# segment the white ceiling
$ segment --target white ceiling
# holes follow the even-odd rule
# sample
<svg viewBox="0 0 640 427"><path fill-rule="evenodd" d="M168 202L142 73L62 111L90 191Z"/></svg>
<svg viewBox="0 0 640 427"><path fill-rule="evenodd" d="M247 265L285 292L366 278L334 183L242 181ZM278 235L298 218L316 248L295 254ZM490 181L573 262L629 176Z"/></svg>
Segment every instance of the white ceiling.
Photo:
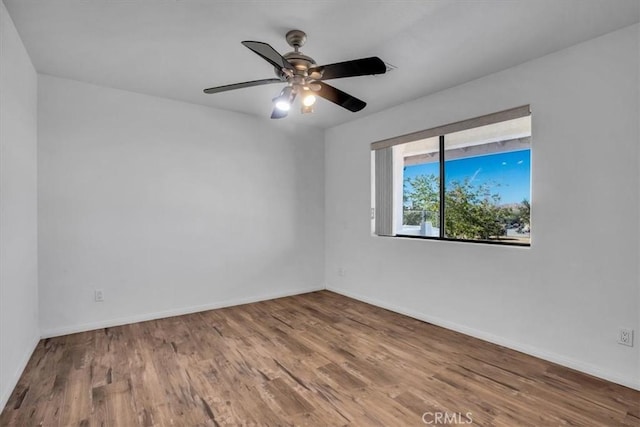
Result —
<svg viewBox="0 0 640 427"><path fill-rule="evenodd" d="M284 1L248 0L230 1L190 0L4 0L38 72L131 91L227 109L268 118L271 111L271 99L280 91L280 85L256 87L212 95L203 95L203 88L274 76L273 67L239 43L245 39L267 42L282 54L290 50L284 39L284 33L296 27L307 32L308 40L302 51L322 64L376 55L398 68L385 75L333 80L331 84L366 101L369 106L355 114L322 100L317 103L315 114L302 116L296 109L285 120L324 128L345 122L515 65L640 21L640 0L436 0L410 1L312 0Z"/></svg>

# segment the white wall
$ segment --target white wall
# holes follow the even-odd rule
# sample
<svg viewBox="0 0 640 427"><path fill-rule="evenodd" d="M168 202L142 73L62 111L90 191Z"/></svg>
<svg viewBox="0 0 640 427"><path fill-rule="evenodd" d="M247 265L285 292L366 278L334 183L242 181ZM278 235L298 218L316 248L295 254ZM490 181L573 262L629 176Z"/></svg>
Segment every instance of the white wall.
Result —
<svg viewBox="0 0 640 427"><path fill-rule="evenodd" d="M618 327L639 328L640 299L638 270L639 248L639 141L638 58L639 28L638 24L507 70L328 130L326 134L326 278L329 288L354 297L567 365L620 383L640 388L640 342L632 348L616 344ZM378 237L370 235L370 142L531 103L533 124L532 173L532 206L533 242L530 248ZM337 275L340 267L344 269L344 276Z"/></svg>
<svg viewBox="0 0 640 427"><path fill-rule="evenodd" d="M37 75L4 4L0 1L0 412L5 405L40 336L38 327L37 232Z"/></svg>
<svg viewBox="0 0 640 427"><path fill-rule="evenodd" d="M43 336L47 336L303 292L323 288L324 244L324 149L322 132L311 128L294 135L283 129L284 123L47 76L39 75L38 101L40 322ZM105 302L94 303L94 289L103 289Z"/></svg>

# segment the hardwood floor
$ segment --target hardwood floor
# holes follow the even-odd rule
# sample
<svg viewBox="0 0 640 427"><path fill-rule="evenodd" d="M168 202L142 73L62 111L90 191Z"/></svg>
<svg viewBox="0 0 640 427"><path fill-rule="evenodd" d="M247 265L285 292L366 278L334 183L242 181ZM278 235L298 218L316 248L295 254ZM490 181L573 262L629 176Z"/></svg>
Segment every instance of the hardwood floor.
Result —
<svg viewBox="0 0 640 427"><path fill-rule="evenodd" d="M485 426L640 426L640 393L569 369L328 292L324 291L298 296L41 340L0 418L1 426L223 426L227 425L406 426L469 424Z"/></svg>

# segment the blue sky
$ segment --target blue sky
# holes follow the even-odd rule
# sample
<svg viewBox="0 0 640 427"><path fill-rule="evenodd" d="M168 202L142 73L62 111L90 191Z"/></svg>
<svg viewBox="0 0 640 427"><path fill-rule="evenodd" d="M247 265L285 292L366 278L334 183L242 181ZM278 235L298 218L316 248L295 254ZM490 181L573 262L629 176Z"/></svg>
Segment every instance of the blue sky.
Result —
<svg viewBox="0 0 640 427"><path fill-rule="evenodd" d="M445 184L449 184L453 181L462 181L468 177L472 179L472 184L486 184L490 186L493 193L498 193L501 197L501 204L518 203L525 199L530 200L530 149L524 150L458 159L445 162L446 177ZM423 164L404 167L404 177L412 178L418 175L439 174L439 168L438 163Z"/></svg>

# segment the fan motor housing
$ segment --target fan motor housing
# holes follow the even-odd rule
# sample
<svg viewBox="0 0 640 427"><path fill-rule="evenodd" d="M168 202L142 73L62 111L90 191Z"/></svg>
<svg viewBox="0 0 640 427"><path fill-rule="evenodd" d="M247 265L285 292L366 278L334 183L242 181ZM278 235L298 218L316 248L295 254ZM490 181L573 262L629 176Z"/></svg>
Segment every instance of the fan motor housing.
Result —
<svg viewBox="0 0 640 427"><path fill-rule="evenodd" d="M290 52L286 54L285 53L284 58L289 62L299 71L306 71L310 68L316 66L315 61L310 57L299 52Z"/></svg>
<svg viewBox="0 0 640 427"><path fill-rule="evenodd" d="M299 51L299 48L304 45L307 39L306 33L300 30L295 29L290 31L286 35L287 42L294 50L283 55L284 58L295 67L296 71L294 74L301 76L306 77L308 69L316 66L315 60ZM286 75L282 70L276 68L275 71L277 77L287 80Z"/></svg>
<svg viewBox="0 0 640 427"><path fill-rule="evenodd" d="M307 72L309 69L317 66L313 58L303 54L299 52L289 52L283 55L284 58L295 67L296 71L293 74L304 77L308 76ZM287 75L280 69L274 68L275 73L277 77L287 81Z"/></svg>

